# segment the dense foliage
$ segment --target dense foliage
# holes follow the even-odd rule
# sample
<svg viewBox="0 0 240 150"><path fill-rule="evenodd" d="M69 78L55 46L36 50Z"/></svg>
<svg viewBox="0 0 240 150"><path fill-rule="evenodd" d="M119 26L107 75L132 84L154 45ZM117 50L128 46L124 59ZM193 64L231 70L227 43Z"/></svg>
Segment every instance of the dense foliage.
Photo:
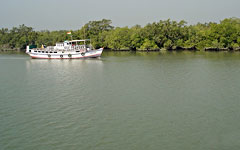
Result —
<svg viewBox="0 0 240 150"><path fill-rule="evenodd" d="M195 25L189 25L184 21L179 22L168 20L150 23L143 27L136 25L130 28L128 27L115 27L111 25L111 20L104 19L99 21L91 21L78 30L72 31L71 30L73 39L79 39L90 38L94 47L96 48L103 47L118 50L126 49L133 50L154 50L164 48L168 50L182 48L203 49L209 47L234 49L240 47L240 18L229 18L223 20L219 23L212 23L212 22L203 24L199 23ZM43 44L46 45L53 45L57 42L62 42L65 40L70 40L71 36L67 35L65 30L57 31L50 31L46 30L42 31L34 31L32 27L28 27L24 25L20 25L19 27L14 27L10 30L6 28L2 28L0 31L0 49L8 48L12 49L16 48L21 49L25 49L26 45L35 44L39 47Z"/></svg>

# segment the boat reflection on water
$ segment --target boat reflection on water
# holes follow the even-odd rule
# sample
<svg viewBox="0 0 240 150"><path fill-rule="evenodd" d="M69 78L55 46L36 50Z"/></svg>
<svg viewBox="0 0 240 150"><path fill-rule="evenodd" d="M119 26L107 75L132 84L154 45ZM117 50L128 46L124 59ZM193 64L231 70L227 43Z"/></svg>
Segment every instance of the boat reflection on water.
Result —
<svg viewBox="0 0 240 150"><path fill-rule="evenodd" d="M87 71L87 69L92 69L101 70L103 66L103 62L101 58L89 58L87 59L30 59L26 61L26 67L27 71L34 71L39 73L40 76L43 71L40 70L44 70L44 72L47 70L53 74L55 73L68 72L71 77L71 73L76 72Z"/></svg>

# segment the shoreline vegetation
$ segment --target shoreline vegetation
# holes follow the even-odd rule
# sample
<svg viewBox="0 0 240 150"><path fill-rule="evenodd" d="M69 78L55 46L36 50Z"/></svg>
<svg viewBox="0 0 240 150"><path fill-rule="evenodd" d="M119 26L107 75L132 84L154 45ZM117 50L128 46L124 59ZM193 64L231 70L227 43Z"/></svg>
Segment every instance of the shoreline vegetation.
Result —
<svg viewBox="0 0 240 150"><path fill-rule="evenodd" d="M97 21L91 21L86 24L77 30L70 30L71 35L70 37L67 33L69 30L49 31L48 30L36 31L31 27L28 27L23 24L18 27L13 27L12 29L4 28L0 29L0 51L24 51L27 45L37 45L37 47L41 47L42 45L51 46L58 42L62 42L66 40L71 40L71 37L74 39L91 39L92 47L98 48L102 47L116 51L162 51L160 50L177 51L187 50L190 51L240 51L240 18L228 18L216 23L212 22L206 23L199 23L195 25L187 25L187 22L183 20L181 21L161 20L158 22L149 23L143 27L136 25L132 27L114 27L111 20L104 19Z"/></svg>

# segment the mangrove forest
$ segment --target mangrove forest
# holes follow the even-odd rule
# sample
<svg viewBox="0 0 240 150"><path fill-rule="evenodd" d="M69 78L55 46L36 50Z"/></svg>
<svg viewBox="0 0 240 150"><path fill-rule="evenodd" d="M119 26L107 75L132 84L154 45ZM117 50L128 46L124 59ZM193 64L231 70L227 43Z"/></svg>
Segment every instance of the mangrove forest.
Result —
<svg viewBox="0 0 240 150"><path fill-rule="evenodd" d="M228 18L217 23L213 22L205 23L198 23L194 25L188 25L186 21L183 20L178 22L170 20L160 20L159 22L147 23L144 27L137 25L130 27L114 27L111 20L104 19L97 21L90 21L77 30L70 30L48 31L50 30L35 31L34 29L23 24L17 27L13 27L12 29L4 28L0 29L0 50L18 50L25 49L27 45L36 45L40 47L44 45L48 46L53 45L57 42L62 42L66 40L77 39L91 39L92 45L96 48L102 47L114 50L158 50L162 49L169 50L182 50L186 49L191 50L240 50L240 18ZM71 35L66 33L71 31Z"/></svg>

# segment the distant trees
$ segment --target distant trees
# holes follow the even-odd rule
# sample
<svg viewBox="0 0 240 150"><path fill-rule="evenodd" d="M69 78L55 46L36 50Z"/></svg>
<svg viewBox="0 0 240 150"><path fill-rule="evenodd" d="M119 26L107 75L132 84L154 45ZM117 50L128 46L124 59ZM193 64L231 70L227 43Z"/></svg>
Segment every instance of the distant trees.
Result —
<svg viewBox="0 0 240 150"><path fill-rule="evenodd" d="M42 45L55 45L56 42L62 42L66 40L70 40L70 38L66 33L68 32L64 30L56 31L51 31L51 32L47 30L43 30L45 31L41 31L37 32L38 36L34 44L36 44L39 48Z"/></svg>
<svg viewBox="0 0 240 150"><path fill-rule="evenodd" d="M25 48L28 44L33 44L37 39L37 34L33 29L32 27L28 27L23 24L24 25L21 25L17 28L18 27L14 27L10 30L9 30L6 28L2 28L0 31L0 47L11 48L17 48L21 49Z"/></svg>
<svg viewBox="0 0 240 150"><path fill-rule="evenodd" d="M182 48L192 48L203 49L207 47L235 49L240 47L240 18L227 18L218 23L205 23L203 24L199 23L195 25L189 25L183 20L178 22L169 20L171 19L150 23L143 27L136 25L130 28L128 27L115 27L111 25L112 21L110 20L104 19L97 21L90 21L77 31L71 31L73 39L86 39L90 38L93 46L96 48L102 47L109 48L116 50L128 49L129 50L152 50L164 48L168 50ZM34 31L32 27L28 27L23 24L18 27L14 27L11 29L4 28L0 29L0 49L9 48L14 48L25 49L26 45L35 44L39 47L43 44L46 45L53 45L57 42L62 42L66 40L71 40L70 36L66 34L67 30L51 31L46 30L42 31Z"/></svg>
<svg viewBox="0 0 240 150"><path fill-rule="evenodd" d="M99 21L91 21L86 24L79 30L73 32L73 38L84 39L91 39L92 43L93 46L97 48L105 46L104 44L107 32L109 32L115 28L112 26L111 25L112 21L111 20L103 19Z"/></svg>

